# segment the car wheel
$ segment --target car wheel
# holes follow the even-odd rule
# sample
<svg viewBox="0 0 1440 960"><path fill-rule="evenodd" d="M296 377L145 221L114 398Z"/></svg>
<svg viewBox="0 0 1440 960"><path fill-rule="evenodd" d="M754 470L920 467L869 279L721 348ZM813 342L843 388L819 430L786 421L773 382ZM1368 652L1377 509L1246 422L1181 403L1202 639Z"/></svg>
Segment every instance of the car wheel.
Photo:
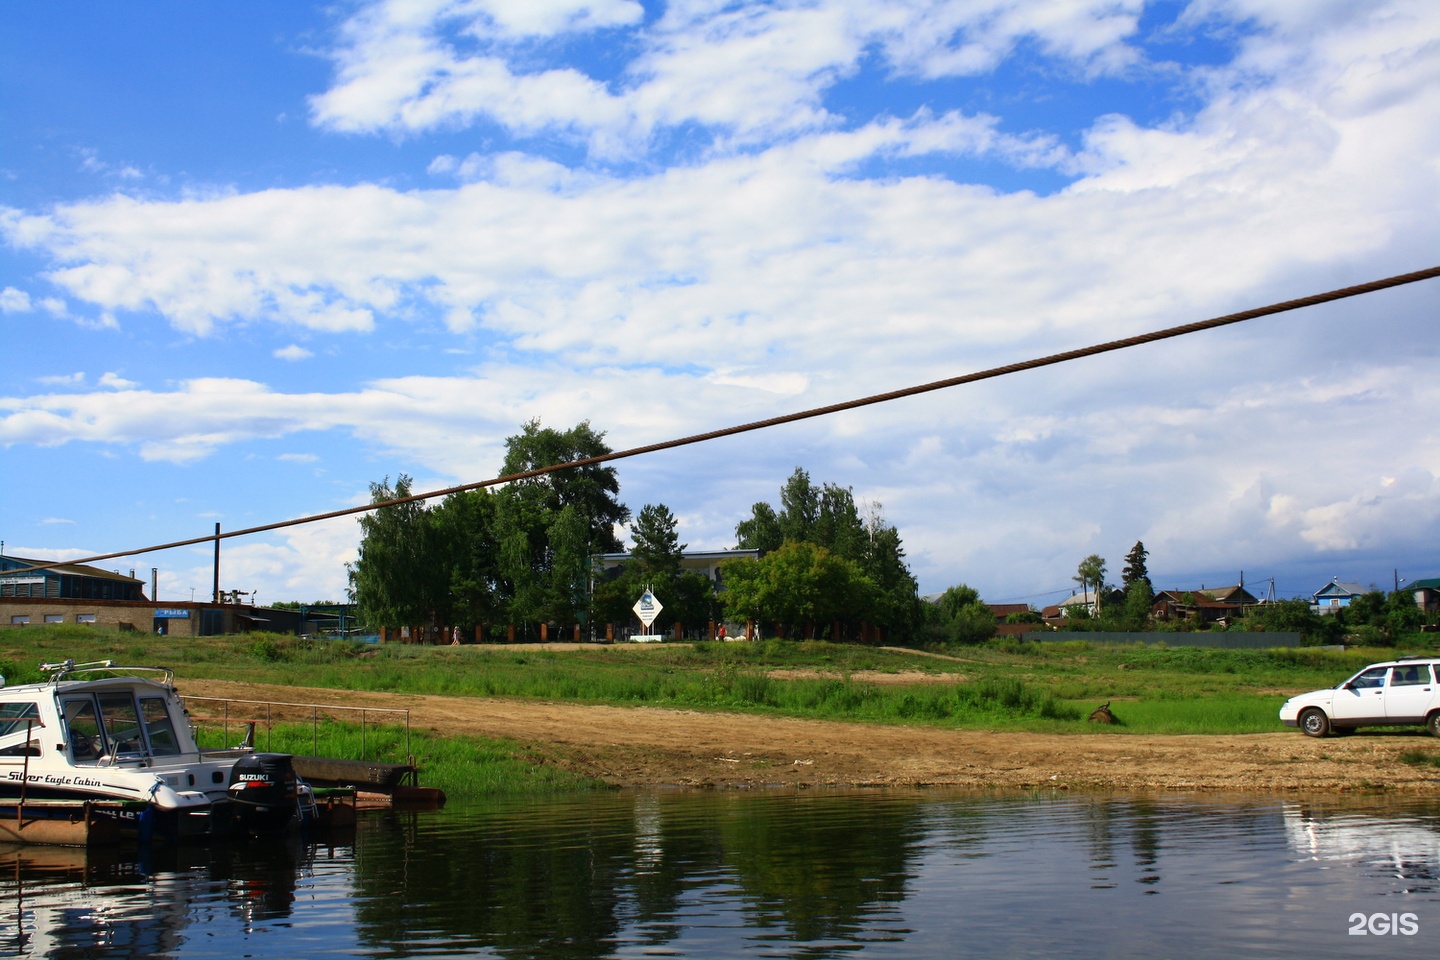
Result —
<svg viewBox="0 0 1440 960"><path fill-rule="evenodd" d="M1299 726L1306 735L1319 738L1327 736L1331 729L1330 722L1322 710L1311 708L1303 711L1299 718Z"/></svg>
<svg viewBox="0 0 1440 960"><path fill-rule="evenodd" d="M1427 720L1427 729L1432 736L1440 737L1440 711L1435 711L1430 714Z"/></svg>

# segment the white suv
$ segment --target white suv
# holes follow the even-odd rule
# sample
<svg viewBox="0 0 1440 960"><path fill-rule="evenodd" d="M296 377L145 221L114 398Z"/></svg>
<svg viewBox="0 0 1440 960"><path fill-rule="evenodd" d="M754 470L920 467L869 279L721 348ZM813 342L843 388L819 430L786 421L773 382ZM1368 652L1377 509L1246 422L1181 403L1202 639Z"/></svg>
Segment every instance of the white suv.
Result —
<svg viewBox="0 0 1440 960"><path fill-rule="evenodd" d="M1323 737L1331 733L1346 734L1361 726L1396 725L1425 725L1431 734L1440 737L1440 672L1440 658L1403 658L1369 666L1334 688L1310 692L1289 699L1280 709L1279 717L1286 726L1298 727L1309 736Z"/></svg>

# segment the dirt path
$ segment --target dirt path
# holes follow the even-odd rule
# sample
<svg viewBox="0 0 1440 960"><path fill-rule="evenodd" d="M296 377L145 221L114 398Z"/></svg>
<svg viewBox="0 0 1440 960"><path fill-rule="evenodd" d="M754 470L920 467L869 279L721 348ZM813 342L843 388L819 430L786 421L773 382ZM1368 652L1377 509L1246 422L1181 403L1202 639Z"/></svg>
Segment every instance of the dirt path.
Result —
<svg viewBox="0 0 1440 960"><path fill-rule="evenodd" d="M942 730L922 727L883 726L643 707L629 708L515 700L381 694L298 687L259 686L215 681L184 681L179 686L185 695L410 709L412 726L445 734L472 734L507 738L540 748L563 767L622 786L880 785L885 786L951 785L972 787L1149 790L1328 791L1381 790L1411 793L1440 790L1440 770L1401 762L1400 754L1417 749L1440 754L1440 743L1421 733L1363 733L1346 738L1315 740L1294 732L1222 736L1170 736L1103 733L1065 735Z"/></svg>

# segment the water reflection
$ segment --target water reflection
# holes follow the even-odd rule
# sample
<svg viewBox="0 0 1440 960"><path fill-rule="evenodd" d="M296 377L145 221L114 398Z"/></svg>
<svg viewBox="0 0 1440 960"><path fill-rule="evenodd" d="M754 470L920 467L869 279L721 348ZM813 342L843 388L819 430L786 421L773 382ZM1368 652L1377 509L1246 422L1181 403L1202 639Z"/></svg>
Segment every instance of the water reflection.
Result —
<svg viewBox="0 0 1440 960"><path fill-rule="evenodd" d="M834 957L859 952L890 957L995 957L1312 956L1321 951L1352 956L1431 956L1440 927L1440 807L1433 803L1300 801L1155 796L985 796L924 792L689 793L676 791L505 803L363 817L353 837L332 845L300 842L185 848L157 859L41 848L0 848L0 892L5 898L0 956L97 957L491 956L496 957ZM1356 937L1346 924L1354 912L1412 912L1418 934Z"/></svg>
<svg viewBox="0 0 1440 960"><path fill-rule="evenodd" d="M264 844L191 845L142 851L124 846L94 849L0 845L0 890L6 894L0 956L144 958L181 955L194 926L213 924L237 933L289 919L295 902L297 885L319 855L351 861L350 851L300 842L296 837Z"/></svg>

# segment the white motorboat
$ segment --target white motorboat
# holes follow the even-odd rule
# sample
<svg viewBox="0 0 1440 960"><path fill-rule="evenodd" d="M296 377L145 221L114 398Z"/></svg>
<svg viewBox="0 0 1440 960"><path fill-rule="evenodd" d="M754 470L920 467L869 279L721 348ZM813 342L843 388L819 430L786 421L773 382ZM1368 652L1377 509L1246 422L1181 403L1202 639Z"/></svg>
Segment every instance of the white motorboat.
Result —
<svg viewBox="0 0 1440 960"><path fill-rule="evenodd" d="M247 745L217 751L200 748L169 668L120 666L110 661L76 664L72 661L40 665L52 675L45 682L0 687L0 805L9 809L48 802L97 801L97 807L137 828L141 836L181 837L241 831L254 832L283 829L293 822L310 792L296 777L288 754L257 753Z"/></svg>

